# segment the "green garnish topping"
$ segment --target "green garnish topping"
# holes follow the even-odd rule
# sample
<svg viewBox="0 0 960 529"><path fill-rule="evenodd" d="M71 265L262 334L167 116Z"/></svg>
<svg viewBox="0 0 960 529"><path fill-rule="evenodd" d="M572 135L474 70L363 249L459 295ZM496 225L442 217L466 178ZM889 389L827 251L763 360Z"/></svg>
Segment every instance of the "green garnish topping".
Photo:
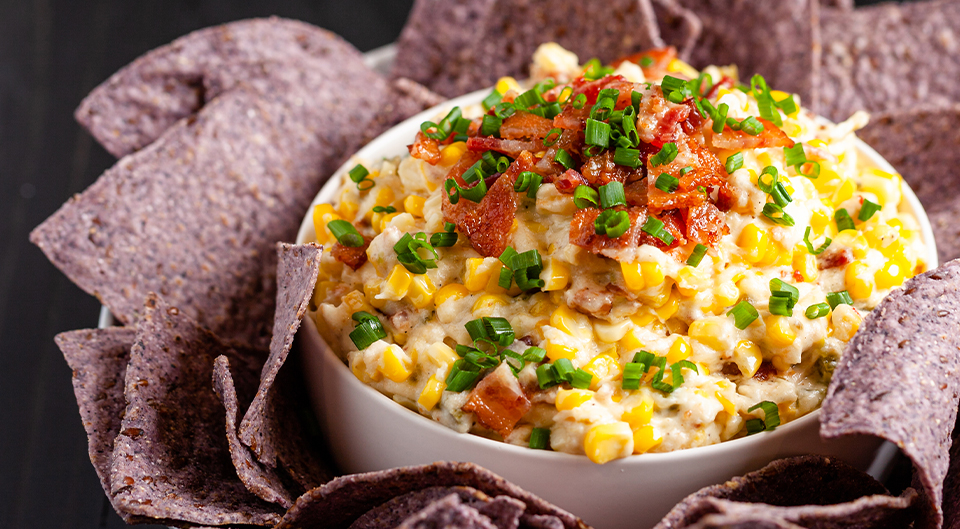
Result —
<svg viewBox="0 0 960 529"><path fill-rule="evenodd" d="M747 301L743 300L736 305L726 314L734 316L736 327L741 330L745 329L759 317L759 314L756 308Z"/></svg>

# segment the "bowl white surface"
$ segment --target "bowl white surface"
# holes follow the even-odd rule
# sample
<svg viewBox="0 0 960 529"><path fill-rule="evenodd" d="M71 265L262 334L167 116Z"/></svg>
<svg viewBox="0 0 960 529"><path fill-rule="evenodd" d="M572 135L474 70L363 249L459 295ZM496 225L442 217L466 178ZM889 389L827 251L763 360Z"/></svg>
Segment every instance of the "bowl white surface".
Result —
<svg viewBox="0 0 960 529"><path fill-rule="evenodd" d="M653 527L676 502L698 489L759 468L774 459L805 454L834 455L879 477L897 450L892 445L870 437L850 437L826 442L819 437L819 410L769 432L710 446L663 453L636 455L597 466L585 457L549 451L533 450L454 431L401 406L355 378L352 373L321 338L312 319L306 317L297 336L303 355L303 368L310 387L312 402L339 466L347 473L372 471L444 460L473 462L487 468L518 485L575 514L599 529L626 527ZM410 143L424 120L441 118L453 107L478 103L489 91L483 90L451 100L417 115L392 128L363 148L336 172L313 200L313 205L334 201L341 175L358 163L368 164L387 158L407 154L406 144ZM918 219L928 250L926 261L931 269L937 265L936 248L928 219L914 193L904 183L903 192L906 203ZM881 170L896 171L870 147L860 141L859 152ZM312 220L308 211L298 233L297 243L316 239Z"/></svg>

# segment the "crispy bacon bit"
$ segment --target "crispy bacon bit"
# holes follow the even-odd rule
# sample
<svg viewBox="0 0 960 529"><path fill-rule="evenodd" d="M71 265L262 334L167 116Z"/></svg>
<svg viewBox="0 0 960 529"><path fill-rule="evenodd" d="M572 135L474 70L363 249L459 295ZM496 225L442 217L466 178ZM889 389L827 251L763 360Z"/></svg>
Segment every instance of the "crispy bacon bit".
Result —
<svg viewBox="0 0 960 529"><path fill-rule="evenodd" d="M469 150L482 153L491 150L502 153L514 158L518 156L524 151L535 152L539 150L544 150L542 146L539 149L537 142L533 141L510 140L491 137L478 136L469 138L466 143Z"/></svg>
<svg viewBox="0 0 960 529"><path fill-rule="evenodd" d="M572 194L579 185L587 184L586 179L577 171L573 169L569 169L563 173L553 178L552 181L559 192L565 194Z"/></svg>
<svg viewBox="0 0 960 529"><path fill-rule="evenodd" d="M531 409L532 404L517 379L506 364L502 364L482 379L472 391L466 404L461 408L465 411L473 412L481 424L505 437L511 433L519 420Z"/></svg>
<svg viewBox="0 0 960 529"><path fill-rule="evenodd" d="M331 253L336 260L345 264L354 270L358 270L367 260L367 255L366 251L372 239L364 235L364 244L359 247L351 247L345 246L338 242L332 248Z"/></svg>
<svg viewBox="0 0 960 529"><path fill-rule="evenodd" d="M491 184L483 199L478 204L462 197L456 204L451 204L448 199L443 201L444 220L456 224L458 232L466 234L474 249L484 256L499 256L508 244L518 204L517 194L513 188L515 180L520 173L532 169L534 157L528 152L523 152L497 180ZM456 177L461 180L462 172Z"/></svg>
<svg viewBox="0 0 960 529"><path fill-rule="evenodd" d="M503 139L510 140L524 139L531 140L543 140L554 127L552 120L526 112L521 111L514 114L503 121L500 130L500 135Z"/></svg>
<svg viewBox="0 0 960 529"><path fill-rule="evenodd" d="M691 106L671 103L663 97L661 89L658 87L653 90L646 92L640 104L638 115L637 129L641 140L653 144L659 149L663 144L677 141L684 134L681 123L689 118L691 111Z"/></svg>
<svg viewBox="0 0 960 529"><path fill-rule="evenodd" d="M726 224L722 214L716 206L709 202L705 202L696 207L689 208L684 211L684 217L687 239L712 247L717 243L722 236L729 233L729 228Z"/></svg>
<svg viewBox="0 0 960 529"><path fill-rule="evenodd" d="M605 316L609 314L613 306L614 294L606 290L600 291L590 288L585 288L572 292L568 298L570 307L583 313L589 314L598 317Z"/></svg>
<svg viewBox="0 0 960 529"><path fill-rule="evenodd" d="M642 171L620 165L614 164L614 150L609 150L601 154L588 159L581 169L583 177L594 187L607 184L612 181L624 182L631 180L639 179L642 175L637 175Z"/></svg>
<svg viewBox="0 0 960 529"><path fill-rule="evenodd" d="M666 173L679 179L679 185L675 192L667 193L655 187L657 178L648 178L647 200L650 210L654 212L680 208L695 208L707 201L708 196L700 187L708 189L726 184L726 172L719 160L712 152L704 148L697 141L681 136L677 142L678 154L674 161L662 166L648 169L649 173L658 175ZM686 166L694 169L681 176L681 172Z"/></svg>
<svg viewBox="0 0 960 529"><path fill-rule="evenodd" d="M642 227L647 220L648 214L644 206L626 208L618 207L614 209L627 211L630 218L631 226L629 230L620 237L611 239L605 235L597 235L594 223L601 212L599 208L585 208L576 211L571 222L570 243L579 246L595 254L615 258L617 253L622 250L635 248L643 244L649 244L665 250L685 244L682 215L675 211L666 212L657 217L664 223L664 227L675 237L675 241L670 245L666 245L658 239L642 231Z"/></svg>
<svg viewBox="0 0 960 529"><path fill-rule="evenodd" d="M765 381L772 377L777 375L778 372L771 362L764 361L753 376L753 378L759 381Z"/></svg>
<svg viewBox="0 0 960 529"><path fill-rule="evenodd" d="M647 193L647 182L643 180L636 180L636 181L625 183L624 188L626 201L629 206L646 206L648 202Z"/></svg>
<svg viewBox="0 0 960 529"><path fill-rule="evenodd" d="M467 183L463 180L462 176L469 168L481 158L481 154L467 150L461 157L451 168L448 172L446 179L454 179L459 185L463 186Z"/></svg>
<svg viewBox="0 0 960 529"><path fill-rule="evenodd" d="M439 163L441 158L440 153L439 144L437 140L425 136L422 132L418 132L415 139L414 143L408 146L408 150L411 156L422 160L433 165Z"/></svg>
<svg viewBox="0 0 960 529"><path fill-rule="evenodd" d="M633 54L617 60L612 63L613 68L617 68L622 62L631 62L640 65L646 78L649 79L655 79L663 77L667 72L669 65L677 56L677 51L675 47L671 46L670 47L658 48L647 50ZM648 59L653 62L644 67L644 59Z"/></svg>
<svg viewBox="0 0 960 529"><path fill-rule="evenodd" d="M837 249L826 252L818 257L818 269L823 270L844 266L853 261L853 254L851 249L847 248Z"/></svg>
<svg viewBox="0 0 960 529"><path fill-rule="evenodd" d="M733 88L735 84L732 78L728 76L723 76L711 89L705 96L708 99L713 99L718 95L720 88L725 88L729 89Z"/></svg>
<svg viewBox="0 0 960 529"><path fill-rule="evenodd" d="M762 118L756 118L764 125L764 129L758 136L752 136L742 131L735 131L726 126L721 134L709 133L707 137L712 146L719 149L738 150L759 148L794 147L794 142L783 131L772 123Z"/></svg>

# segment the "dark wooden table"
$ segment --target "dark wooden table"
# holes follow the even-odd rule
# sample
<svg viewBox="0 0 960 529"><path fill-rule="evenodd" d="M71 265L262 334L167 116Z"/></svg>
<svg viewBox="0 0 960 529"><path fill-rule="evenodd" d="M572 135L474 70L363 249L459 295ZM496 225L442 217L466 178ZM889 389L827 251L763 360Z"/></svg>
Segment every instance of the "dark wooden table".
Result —
<svg viewBox="0 0 960 529"><path fill-rule="evenodd" d="M125 525L108 505L86 453L86 441L72 392L71 374L52 338L61 331L96 326L99 303L73 285L27 240L28 232L59 207L70 196L83 190L115 161L76 124L71 115L83 96L108 76L143 53L195 29L248 17L276 15L300 19L335 31L364 51L392 42L399 34L413 0L244 0L4 0L0 2L0 528L72 528L117 527Z"/></svg>

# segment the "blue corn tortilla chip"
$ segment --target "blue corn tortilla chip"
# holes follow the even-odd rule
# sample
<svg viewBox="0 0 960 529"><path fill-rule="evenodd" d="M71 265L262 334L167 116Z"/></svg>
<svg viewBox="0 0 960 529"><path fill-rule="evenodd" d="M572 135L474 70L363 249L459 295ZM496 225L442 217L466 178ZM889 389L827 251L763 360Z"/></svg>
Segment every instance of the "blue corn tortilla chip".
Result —
<svg viewBox="0 0 960 529"><path fill-rule="evenodd" d="M214 391L211 377L216 356L227 355L237 371L258 372L266 352L224 343L174 307L168 305L153 294L146 301L144 316L138 325L126 373L124 393L127 404L114 446L110 469L110 494L119 511L132 515L199 525L221 525L234 524L272 525L280 519L278 508L250 493L238 477L232 462L224 429L224 409Z"/></svg>
<svg viewBox="0 0 960 529"><path fill-rule="evenodd" d="M290 352L294 338L311 299L319 272L322 247L313 243L298 245L278 243L276 248L278 264L277 273L277 312L274 317L270 354L263 368L257 392L240 425L239 432L240 439L256 453L259 461L271 468L277 468L277 458L305 489L313 488L331 477L301 454L310 453L301 436L289 431L289 425L298 423L294 418L289 416L291 404L279 391L275 383Z"/></svg>
<svg viewBox="0 0 960 529"><path fill-rule="evenodd" d="M430 487L398 496L367 512L350 525L350 529L393 529L410 517L435 502L451 495L456 495L463 504L472 508L489 519L492 524L499 529L514 529L519 526L521 517L526 506L520 501L507 496L498 496L493 498L473 488L455 486L453 487Z"/></svg>
<svg viewBox="0 0 960 529"><path fill-rule="evenodd" d="M237 434L237 419L238 411L241 407L230 366L229 357L221 355L214 360L213 388L224 407L226 412L225 429L231 459L238 476L248 490L264 500L288 508L292 506L294 498L290 494L277 474L272 469L266 468L260 464L246 446L242 444ZM257 385L256 372L246 371L246 384L242 384L241 392L252 395ZM250 403L251 397L244 398L244 408Z"/></svg>
<svg viewBox="0 0 960 529"><path fill-rule="evenodd" d="M429 465L396 468L384 471L342 476L304 494L284 516L276 529L345 529L367 512L397 497L428 487L448 487L453 486L470 487L491 496L508 496L522 502L526 506L521 521L521 526L534 527L557 527L549 524L552 519L566 529L577 529L586 526L577 517L510 483L490 471L471 463L439 462ZM533 525L537 521L542 521L542 525Z"/></svg>
<svg viewBox="0 0 960 529"><path fill-rule="evenodd" d="M849 10L824 9L821 19L822 49L822 67L820 81L821 106L813 109L828 118L841 122L857 109L875 112L907 109L917 105L950 104L960 99L960 86L956 81L960 71L956 57L960 47L956 34L960 19L960 5L953 0L895 3L891 2Z"/></svg>
<svg viewBox="0 0 960 529"><path fill-rule="evenodd" d="M808 527L835 527L828 524L841 520L883 519L897 522L914 517L913 505L916 493L911 489L901 497L888 496L886 489L870 476L836 459L819 456L802 456L778 460L759 470L718 485L707 487L690 495L674 507L654 529L675 529L693 527L705 517L712 514L735 515L746 521L758 518L775 519Z"/></svg>
<svg viewBox="0 0 960 529"><path fill-rule="evenodd" d="M404 520L396 529L497 529L489 519L483 516L475 509L462 503L457 494L452 494L444 498L434 502L421 511Z"/></svg>
<svg viewBox="0 0 960 529"><path fill-rule="evenodd" d="M804 106L816 109L820 57L819 53L819 0L741 0L734 2L727 0L678 0L681 5L697 14L703 25L702 32L691 56L692 65L699 68L709 65L737 65L741 81L747 83L753 74L762 74L772 88L800 95Z"/></svg>
<svg viewBox="0 0 960 529"><path fill-rule="evenodd" d="M677 50L677 55L681 60L688 61L703 29L703 24L695 12L685 8L676 0L653 0L653 6L660 33L665 45L674 46Z"/></svg>
<svg viewBox="0 0 960 529"><path fill-rule="evenodd" d="M952 430L956 421L960 384L960 262L953 260L936 269L908 280L902 288L891 293L867 316L841 357L822 407L821 436L828 439L851 434L873 435L893 442L913 461L915 481L923 494L923 523L939 527L942 522L941 502L943 482L947 473Z"/></svg>

